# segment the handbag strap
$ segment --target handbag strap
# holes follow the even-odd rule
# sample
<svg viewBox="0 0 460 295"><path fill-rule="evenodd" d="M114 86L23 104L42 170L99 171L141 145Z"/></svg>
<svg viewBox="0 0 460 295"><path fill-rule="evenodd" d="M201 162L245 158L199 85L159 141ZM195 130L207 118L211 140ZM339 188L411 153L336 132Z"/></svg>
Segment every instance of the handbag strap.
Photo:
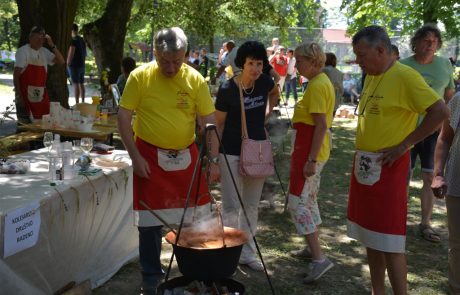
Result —
<svg viewBox="0 0 460 295"><path fill-rule="evenodd" d="M249 138L248 135L247 127L245 110L244 105L244 100L242 88L241 83L240 83L237 78L240 76L236 76L234 79L234 81L237 85L239 90L240 97L241 115L241 122L242 138Z"/></svg>

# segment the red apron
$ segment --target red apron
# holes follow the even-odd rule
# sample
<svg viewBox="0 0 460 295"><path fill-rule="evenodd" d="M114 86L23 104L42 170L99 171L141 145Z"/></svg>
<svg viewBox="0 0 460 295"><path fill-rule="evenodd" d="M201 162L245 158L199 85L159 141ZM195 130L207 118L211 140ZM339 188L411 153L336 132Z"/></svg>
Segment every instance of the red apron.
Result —
<svg viewBox="0 0 460 295"><path fill-rule="evenodd" d="M45 66L27 65L24 71L19 77L21 94L24 102L25 108L28 113L32 113L34 119L41 119L42 115L49 114L50 110L50 104L48 95L46 89L47 72Z"/></svg>
<svg viewBox="0 0 460 295"><path fill-rule="evenodd" d="M370 231L378 233L394 235L406 235L407 206L407 194L408 178L410 159L410 153L407 152L395 161L391 167L387 165L383 166L381 172L379 181L372 185L364 185L359 183L356 178L355 173L352 173L350 187L348 207L348 219L363 228ZM353 161L353 170L354 172L356 163Z"/></svg>
<svg viewBox="0 0 460 295"><path fill-rule="evenodd" d="M152 209L156 210L180 208L184 208L187 195L190 185L195 164L198 159L198 150L195 144L189 146L191 162L184 170L166 171L160 166L158 156L158 148L137 137L136 144L138 149L141 154L149 164L150 170L150 178L142 178L134 174L133 184L134 188L134 210L147 210L137 201L142 200ZM198 175L198 169L192 190L192 194L187 207L194 207L196 202L198 206L210 203L210 198L207 185L205 181L205 176L203 171L199 183L199 191L197 195Z"/></svg>
<svg viewBox="0 0 460 295"><path fill-rule="evenodd" d="M301 194L306 180L303 174L303 169L308 159L312 143L315 126L302 123L294 123L292 127L296 130L295 141L293 146L293 150L291 158L290 178L289 189L289 193L295 196L299 197Z"/></svg>

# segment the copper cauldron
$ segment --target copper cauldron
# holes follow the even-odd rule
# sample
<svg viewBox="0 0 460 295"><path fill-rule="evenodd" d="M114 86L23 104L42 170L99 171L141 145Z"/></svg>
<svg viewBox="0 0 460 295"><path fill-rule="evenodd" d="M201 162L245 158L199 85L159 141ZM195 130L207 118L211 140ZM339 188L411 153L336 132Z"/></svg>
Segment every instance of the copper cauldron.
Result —
<svg viewBox="0 0 460 295"><path fill-rule="evenodd" d="M180 272L188 278L203 281L217 280L231 276L236 270L243 245L249 240L245 232L238 229L228 227L224 227L224 232L220 231L198 232L188 228L183 228L180 234L179 243L175 246L176 236L175 232L171 231L166 235L166 241L173 245Z"/></svg>

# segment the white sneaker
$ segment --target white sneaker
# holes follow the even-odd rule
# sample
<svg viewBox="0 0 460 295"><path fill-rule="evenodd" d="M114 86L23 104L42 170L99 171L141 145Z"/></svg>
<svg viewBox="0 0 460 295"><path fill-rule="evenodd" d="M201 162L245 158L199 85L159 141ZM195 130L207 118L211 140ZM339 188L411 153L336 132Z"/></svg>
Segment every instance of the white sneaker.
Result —
<svg viewBox="0 0 460 295"><path fill-rule="evenodd" d="M335 265L327 258L325 258L325 261L321 262L315 262L315 261L310 264L310 270L311 268L309 275L302 281L307 284L311 283L317 280Z"/></svg>

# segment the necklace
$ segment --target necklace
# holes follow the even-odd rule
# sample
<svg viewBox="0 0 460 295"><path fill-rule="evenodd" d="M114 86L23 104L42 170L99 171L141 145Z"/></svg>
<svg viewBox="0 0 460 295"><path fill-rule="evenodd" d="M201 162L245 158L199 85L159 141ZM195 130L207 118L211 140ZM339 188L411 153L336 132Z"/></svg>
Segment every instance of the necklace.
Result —
<svg viewBox="0 0 460 295"><path fill-rule="evenodd" d="M377 83L377 84L372 93L366 97L363 108L358 114L358 108L360 103L359 102L355 109L354 114L359 117L363 117L364 115L365 110L369 102L375 97L375 93L379 86L382 80L384 79L385 75L389 69L394 63L392 61L386 69L382 76ZM368 86L367 84L367 87L364 89L367 90ZM365 92L367 91L363 91L363 93Z"/></svg>
<svg viewBox="0 0 460 295"><path fill-rule="evenodd" d="M240 76L239 82L240 86L245 94L248 95L252 94L255 88L255 82L254 82L250 91L246 91L246 89L243 84L242 81L241 77Z"/></svg>

